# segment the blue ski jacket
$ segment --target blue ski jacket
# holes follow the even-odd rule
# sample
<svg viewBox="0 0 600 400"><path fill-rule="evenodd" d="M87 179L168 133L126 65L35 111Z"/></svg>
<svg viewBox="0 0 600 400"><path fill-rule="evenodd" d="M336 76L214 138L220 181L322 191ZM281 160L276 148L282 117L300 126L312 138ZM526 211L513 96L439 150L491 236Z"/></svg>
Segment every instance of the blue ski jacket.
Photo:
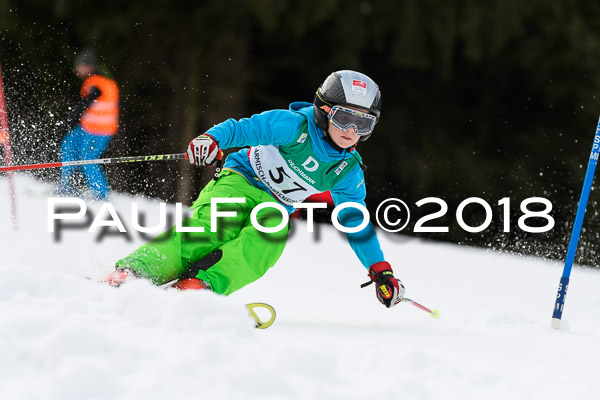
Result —
<svg viewBox="0 0 600 400"><path fill-rule="evenodd" d="M283 146L294 141L302 124L308 123L308 128L315 159L327 162L359 157L355 150L339 152L323 139L324 133L315 123L313 114L315 106L306 102L293 102L287 110L280 109L268 111L238 120L231 118L210 128L206 133L214 138L222 149L244 147L239 151L228 155L223 167L232 169L244 176L250 184L267 192L271 192L257 177L250 163L248 146L268 145ZM346 202L355 202L365 206L366 191L363 171L357 163L351 170L347 172L340 182L329 189L335 206ZM365 228L358 232L346 234L349 244L363 265L368 268L376 262L385 261L373 224L369 223ZM349 228L358 226L363 222L364 214L355 208L349 207L340 211L338 218L343 225ZM282 204L290 213L294 211L293 207Z"/></svg>

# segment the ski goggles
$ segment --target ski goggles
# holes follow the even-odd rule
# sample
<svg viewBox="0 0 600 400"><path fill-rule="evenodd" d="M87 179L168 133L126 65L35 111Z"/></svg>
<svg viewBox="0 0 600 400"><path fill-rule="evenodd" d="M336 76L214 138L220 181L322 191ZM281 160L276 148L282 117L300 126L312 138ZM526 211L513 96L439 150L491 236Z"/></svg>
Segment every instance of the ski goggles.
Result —
<svg viewBox="0 0 600 400"><path fill-rule="evenodd" d="M376 123L377 118L373 115L352 109L337 105L331 108L328 114L328 118L335 127L345 132L353 126L357 135L362 136L366 136L372 132Z"/></svg>

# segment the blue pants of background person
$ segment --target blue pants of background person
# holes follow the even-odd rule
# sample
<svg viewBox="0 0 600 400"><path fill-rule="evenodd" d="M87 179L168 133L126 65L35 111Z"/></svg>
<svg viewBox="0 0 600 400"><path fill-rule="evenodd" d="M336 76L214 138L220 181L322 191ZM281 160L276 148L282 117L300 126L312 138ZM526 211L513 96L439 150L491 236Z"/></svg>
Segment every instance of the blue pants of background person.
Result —
<svg viewBox="0 0 600 400"><path fill-rule="evenodd" d="M99 158L101 154L105 151L113 136L95 135L86 132L81 126L77 126L66 135L61 144L61 161L89 160ZM89 188L95 198L102 200L107 199L109 192L108 183L105 175L100 165L95 164L73 167L63 167L61 170L61 180L59 190L60 193L66 195L77 195L78 190L72 187L71 180L72 175L78 168L82 168L85 177Z"/></svg>

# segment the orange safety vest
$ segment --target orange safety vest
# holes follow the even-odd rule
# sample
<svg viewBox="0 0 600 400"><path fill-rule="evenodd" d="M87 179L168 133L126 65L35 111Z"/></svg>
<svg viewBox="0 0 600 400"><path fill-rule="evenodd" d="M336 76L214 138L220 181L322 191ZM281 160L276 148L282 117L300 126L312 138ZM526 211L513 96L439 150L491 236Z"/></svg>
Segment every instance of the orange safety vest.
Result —
<svg viewBox="0 0 600 400"><path fill-rule="evenodd" d="M91 87L96 86L101 91L101 95L95 100L94 100L81 117L80 122L83 129L90 134L113 136L117 132L118 126L118 115L119 111L118 106L119 95L118 88L114 80L95 74L86 78L82 85L80 93L82 97L87 97L90 93Z"/></svg>

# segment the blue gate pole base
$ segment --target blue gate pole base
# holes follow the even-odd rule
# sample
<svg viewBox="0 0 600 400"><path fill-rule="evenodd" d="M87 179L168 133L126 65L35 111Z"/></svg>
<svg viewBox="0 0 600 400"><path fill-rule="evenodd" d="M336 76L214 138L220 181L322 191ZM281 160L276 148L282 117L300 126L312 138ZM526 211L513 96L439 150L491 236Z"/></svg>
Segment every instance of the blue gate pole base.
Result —
<svg viewBox="0 0 600 400"><path fill-rule="evenodd" d="M563 310L569 282L569 277L562 276L560 280L557 293L557 296L553 313L551 323L551 327L555 329L560 329L560 324Z"/></svg>
<svg viewBox="0 0 600 400"><path fill-rule="evenodd" d="M561 319L556 318L552 318L551 321L551 328L556 329L560 329L560 325Z"/></svg>

